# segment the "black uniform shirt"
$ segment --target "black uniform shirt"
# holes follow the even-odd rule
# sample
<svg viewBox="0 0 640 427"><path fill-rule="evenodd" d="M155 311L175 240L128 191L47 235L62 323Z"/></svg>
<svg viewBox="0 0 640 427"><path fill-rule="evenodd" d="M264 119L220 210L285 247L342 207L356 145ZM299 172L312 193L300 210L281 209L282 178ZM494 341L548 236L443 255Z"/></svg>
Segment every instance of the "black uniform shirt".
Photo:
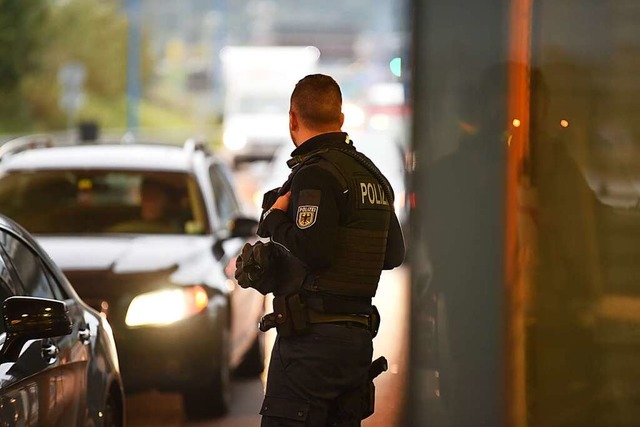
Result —
<svg viewBox="0 0 640 427"><path fill-rule="evenodd" d="M272 241L283 246L297 258L306 264L310 270L315 271L330 267L335 251L335 244L341 219L347 214L348 198L337 179L328 171L315 164L304 165L295 175L291 184L291 196L287 213L274 209L262 220L261 228ZM397 217L393 209L391 213L384 268L389 269L399 266L403 262L405 250L403 237ZM347 147L353 148L347 134L342 132L320 134L306 141L292 152L292 157L307 154L320 149L333 146L342 148Z"/></svg>

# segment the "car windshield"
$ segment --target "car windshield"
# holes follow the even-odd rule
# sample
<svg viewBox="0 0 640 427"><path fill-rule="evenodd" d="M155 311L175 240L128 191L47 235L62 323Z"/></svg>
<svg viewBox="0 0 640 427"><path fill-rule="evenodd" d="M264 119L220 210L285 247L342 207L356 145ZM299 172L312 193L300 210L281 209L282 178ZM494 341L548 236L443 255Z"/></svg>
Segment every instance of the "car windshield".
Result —
<svg viewBox="0 0 640 427"><path fill-rule="evenodd" d="M30 232L40 234L92 234L115 233L150 234L203 234L209 231L202 195L194 177L185 173L146 171L98 170L39 170L11 172L0 179L0 211L24 225Z"/></svg>

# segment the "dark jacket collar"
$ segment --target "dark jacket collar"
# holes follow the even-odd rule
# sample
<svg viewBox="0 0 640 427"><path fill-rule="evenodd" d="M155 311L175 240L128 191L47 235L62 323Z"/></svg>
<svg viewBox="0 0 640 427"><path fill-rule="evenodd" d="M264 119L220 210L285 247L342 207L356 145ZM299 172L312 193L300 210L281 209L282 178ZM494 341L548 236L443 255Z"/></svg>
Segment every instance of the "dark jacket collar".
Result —
<svg viewBox="0 0 640 427"><path fill-rule="evenodd" d="M344 147L346 142L349 146L353 145L346 132L331 132L314 136L303 143L294 150L291 154L292 157L308 154L319 149L327 148L333 146Z"/></svg>
<svg viewBox="0 0 640 427"><path fill-rule="evenodd" d="M309 139L295 149L291 154L292 157L287 161L287 165L291 168L294 168L315 155L314 153L334 147L337 148L349 148L354 149L352 142L347 133L341 132L332 132L318 135Z"/></svg>

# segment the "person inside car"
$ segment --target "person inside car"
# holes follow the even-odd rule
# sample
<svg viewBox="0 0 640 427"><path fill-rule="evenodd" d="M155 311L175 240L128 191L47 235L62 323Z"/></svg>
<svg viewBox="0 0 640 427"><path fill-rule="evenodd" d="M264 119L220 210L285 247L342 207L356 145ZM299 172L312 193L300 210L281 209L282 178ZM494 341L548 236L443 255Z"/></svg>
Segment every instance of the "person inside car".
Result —
<svg viewBox="0 0 640 427"><path fill-rule="evenodd" d="M137 219L121 222L110 228L112 232L152 233L169 234L183 232L182 222L176 208L179 204L178 191L170 187L169 185L154 179L144 178L140 186L140 200L139 219Z"/></svg>

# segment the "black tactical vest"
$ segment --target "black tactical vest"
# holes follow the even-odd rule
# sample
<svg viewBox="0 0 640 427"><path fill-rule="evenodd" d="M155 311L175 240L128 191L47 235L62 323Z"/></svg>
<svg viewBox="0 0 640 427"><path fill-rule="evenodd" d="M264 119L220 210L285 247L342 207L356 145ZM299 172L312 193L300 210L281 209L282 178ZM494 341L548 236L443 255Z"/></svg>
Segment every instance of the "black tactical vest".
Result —
<svg viewBox="0 0 640 427"><path fill-rule="evenodd" d="M391 187L386 179L369 159L352 149L328 148L309 155L318 160L314 165L328 171L340 181L347 203L346 214L341 218L336 243L335 259L329 269L319 272L305 280L304 288L311 293L327 294L367 301L375 295L384 263L390 218L393 207L393 193Z"/></svg>

